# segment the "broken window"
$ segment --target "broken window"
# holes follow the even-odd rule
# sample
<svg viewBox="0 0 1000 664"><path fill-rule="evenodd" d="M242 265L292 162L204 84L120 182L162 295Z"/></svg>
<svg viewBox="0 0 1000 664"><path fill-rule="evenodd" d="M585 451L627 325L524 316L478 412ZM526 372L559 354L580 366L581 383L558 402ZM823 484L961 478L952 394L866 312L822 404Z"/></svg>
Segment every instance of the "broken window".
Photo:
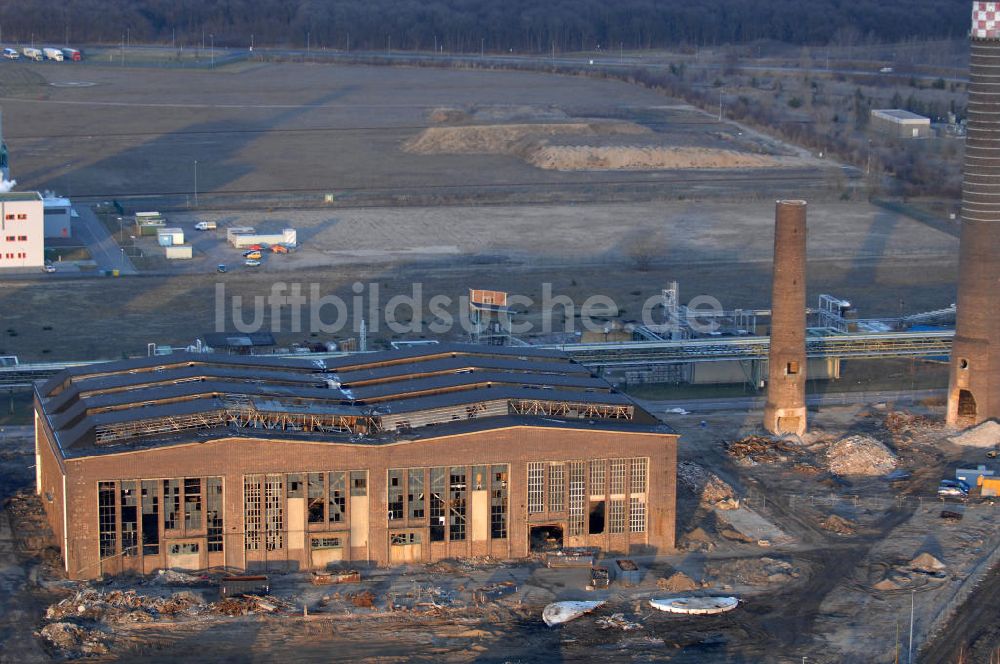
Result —
<svg viewBox="0 0 1000 664"><path fill-rule="evenodd" d="M493 465L491 469L491 539L507 539L507 512L508 490L508 465Z"/></svg>
<svg viewBox="0 0 1000 664"><path fill-rule="evenodd" d="M548 495L550 512L562 512L565 508L565 466L561 463L551 463L549 466L549 488Z"/></svg>
<svg viewBox="0 0 1000 664"><path fill-rule="evenodd" d="M207 552L223 552L223 485L221 477L211 477L206 479L206 512L207 534Z"/></svg>
<svg viewBox="0 0 1000 664"><path fill-rule="evenodd" d="M201 500L201 480L197 478L186 478L184 481L184 503L185 529L189 531L201 528L202 503Z"/></svg>
<svg viewBox="0 0 1000 664"><path fill-rule="evenodd" d="M249 475L245 479L244 505L245 509L245 548L249 551L255 551L260 549L262 524L261 501L261 491L260 476Z"/></svg>
<svg viewBox="0 0 1000 664"><path fill-rule="evenodd" d="M583 536L584 528L585 488L585 477L586 467L583 461L570 461L568 529L570 536Z"/></svg>
<svg viewBox="0 0 1000 664"><path fill-rule="evenodd" d="M99 549L101 559L112 557L116 554L117 543L116 530L117 525L116 508L116 489L115 482L99 482Z"/></svg>
<svg viewBox="0 0 1000 664"><path fill-rule="evenodd" d="M431 468L430 473L430 541L444 541L446 520L444 495L446 488L445 483L446 468Z"/></svg>
<svg viewBox="0 0 1000 664"><path fill-rule="evenodd" d="M630 500L630 531L637 533L646 532L646 505L644 499L640 497L632 497Z"/></svg>
<svg viewBox="0 0 1000 664"><path fill-rule="evenodd" d="M528 466L528 513L540 513L544 511L544 504L543 500L544 496L544 464L536 462L530 462Z"/></svg>
<svg viewBox="0 0 1000 664"><path fill-rule="evenodd" d="M288 474L287 493L288 498L303 498L303 474Z"/></svg>
<svg viewBox="0 0 1000 664"><path fill-rule="evenodd" d="M421 541L420 533L410 532L404 533L394 533L390 535L390 544L393 546L402 546L414 544L419 544Z"/></svg>
<svg viewBox="0 0 1000 664"><path fill-rule="evenodd" d="M326 502L326 495L324 487L324 480L323 473L309 473L307 481L307 491L308 501L307 505L308 517L308 523L325 523L324 506Z"/></svg>
<svg viewBox="0 0 1000 664"><path fill-rule="evenodd" d="M452 467L450 473L449 512L449 540L454 541L460 541L466 539L466 493L467 489L466 478L466 471L464 467Z"/></svg>
<svg viewBox="0 0 1000 664"><path fill-rule="evenodd" d="M311 549L325 549L342 548L342 539L339 537L313 537L311 540Z"/></svg>
<svg viewBox="0 0 1000 664"><path fill-rule="evenodd" d="M403 471L399 470L390 470L388 474L387 499L388 507L388 520L394 520L403 519L404 511L404 500Z"/></svg>
<svg viewBox="0 0 1000 664"><path fill-rule="evenodd" d="M473 490L479 491L487 489L488 473L489 470L487 466L474 466L472 475L473 485Z"/></svg>
<svg viewBox="0 0 1000 664"><path fill-rule="evenodd" d="M138 555L138 498L135 481L124 481L120 483L121 505L121 531L122 551L123 557L132 557Z"/></svg>
<svg viewBox="0 0 1000 664"><path fill-rule="evenodd" d="M186 555L199 553L200 548L198 543L179 543L170 545L169 551L170 555Z"/></svg>
<svg viewBox="0 0 1000 664"><path fill-rule="evenodd" d="M423 519L425 516L424 475L424 469L412 469L408 471L407 480L407 498L409 514L409 519Z"/></svg>
<svg viewBox="0 0 1000 664"><path fill-rule="evenodd" d="M142 521L141 520L142 534L143 555L159 555L159 514L158 481L141 481Z"/></svg>
<svg viewBox="0 0 1000 664"><path fill-rule="evenodd" d="M605 500L591 501L588 523L588 534L595 535L604 533L605 527Z"/></svg>
<svg viewBox="0 0 1000 664"><path fill-rule="evenodd" d="M331 523L340 523L344 521L346 510L346 485L345 472L329 472L329 487L328 520Z"/></svg>
<svg viewBox="0 0 1000 664"><path fill-rule="evenodd" d="M283 475L268 475L265 480L264 505L265 528L266 534L266 550L271 551L283 549Z"/></svg>
<svg viewBox="0 0 1000 664"><path fill-rule="evenodd" d="M609 516L609 532L613 534L625 533L625 502L621 499L612 499L609 503L608 518Z"/></svg>
<svg viewBox="0 0 1000 664"><path fill-rule="evenodd" d="M351 471L350 475L351 481L351 495L360 497L367 496L367 471Z"/></svg>
<svg viewBox="0 0 1000 664"><path fill-rule="evenodd" d="M177 530L180 526L181 503L180 488L180 479L163 480L164 530Z"/></svg>

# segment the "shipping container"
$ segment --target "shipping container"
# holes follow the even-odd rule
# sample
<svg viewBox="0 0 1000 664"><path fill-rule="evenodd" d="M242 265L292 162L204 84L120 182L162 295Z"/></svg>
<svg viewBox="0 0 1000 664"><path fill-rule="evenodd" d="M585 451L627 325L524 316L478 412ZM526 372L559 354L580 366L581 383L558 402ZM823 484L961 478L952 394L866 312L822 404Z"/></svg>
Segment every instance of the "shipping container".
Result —
<svg viewBox="0 0 1000 664"><path fill-rule="evenodd" d="M168 260L178 260L191 259L193 256L193 250L191 245L180 245L178 246L165 246L165 255Z"/></svg>

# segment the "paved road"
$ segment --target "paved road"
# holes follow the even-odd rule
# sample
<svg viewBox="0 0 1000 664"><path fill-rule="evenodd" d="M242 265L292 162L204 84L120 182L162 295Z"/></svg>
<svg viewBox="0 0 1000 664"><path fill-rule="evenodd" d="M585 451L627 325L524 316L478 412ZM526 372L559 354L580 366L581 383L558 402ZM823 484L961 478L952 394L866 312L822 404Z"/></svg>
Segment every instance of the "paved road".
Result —
<svg viewBox="0 0 1000 664"><path fill-rule="evenodd" d="M97 218L89 206L79 206L75 207L80 216L73 225L73 232L77 238L86 244L99 270L111 270L118 269L121 275L136 275L138 271L108 232L106 228Z"/></svg>
<svg viewBox="0 0 1000 664"><path fill-rule="evenodd" d="M942 389L932 390L904 390L861 392L838 392L808 395L806 400L808 406L830 406L887 402L913 402L928 398L945 396L946 391ZM661 412L680 407L691 413L726 410L741 410L745 411L762 410L765 403L765 395L743 397L664 400L640 400L648 407L657 412Z"/></svg>

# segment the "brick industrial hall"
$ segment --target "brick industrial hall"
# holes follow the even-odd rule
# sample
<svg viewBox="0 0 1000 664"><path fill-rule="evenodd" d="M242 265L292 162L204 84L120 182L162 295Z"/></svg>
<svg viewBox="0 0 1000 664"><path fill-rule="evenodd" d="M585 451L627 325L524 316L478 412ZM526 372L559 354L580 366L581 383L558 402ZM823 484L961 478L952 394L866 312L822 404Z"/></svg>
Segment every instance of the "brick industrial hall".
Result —
<svg viewBox="0 0 1000 664"><path fill-rule="evenodd" d="M120 361L68 369L35 387L37 487L72 579L171 568L193 570L224 566L244 570L317 569L348 561L383 565L471 556L518 558L550 546L587 546L631 554L664 552L674 547L677 435L633 401L556 350L455 345L317 359L191 354Z"/></svg>

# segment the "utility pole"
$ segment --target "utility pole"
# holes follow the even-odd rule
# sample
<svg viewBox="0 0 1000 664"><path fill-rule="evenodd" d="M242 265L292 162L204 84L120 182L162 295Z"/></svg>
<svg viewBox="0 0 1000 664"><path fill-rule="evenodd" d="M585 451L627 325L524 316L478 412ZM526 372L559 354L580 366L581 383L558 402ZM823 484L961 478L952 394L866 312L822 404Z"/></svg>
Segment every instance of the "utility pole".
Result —
<svg viewBox="0 0 1000 664"><path fill-rule="evenodd" d="M911 590L911 606L910 623L909 636L908 657L907 664L912 664L913 660L913 643L914 621L914 612L915 590Z"/></svg>
<svg viewBox="0 0 1000 664"><path fill-rule="evenodd" d="M718 119L721 123L723 119L723 92L720 88L719 97L719 112Z"/></svg>
<svg viewBox="0 0 1000 664"><path fill-rule="evenodd" d="M481 58L484 57L484 50L485 42L485 38L481 38Z"/></svg>
<svg viewBox="0 0 1000 664"><path fill-rule="evenodd" d="M210 52L211 68L214 68L214 33L210 35Z"/></svg>
<svg viewBox="0 0 1000 664"><path fill-rule="evenodd" d="M196 159L194 162L194 204L196 209L198 206L198 175L197 168L198 162Z"/></svg>
<svg viewBox="0 0 1000 664"><path fill-rule="evenodd" d="M121 49L121 66L124 66L125 62L125 38L123 34L122 36Z"/></svg>
<svg viewBox="0 0 1000 664"><path fill-rule="evenodd" d="M620 42L620 64L623 64L623 42Z"/></svg>

